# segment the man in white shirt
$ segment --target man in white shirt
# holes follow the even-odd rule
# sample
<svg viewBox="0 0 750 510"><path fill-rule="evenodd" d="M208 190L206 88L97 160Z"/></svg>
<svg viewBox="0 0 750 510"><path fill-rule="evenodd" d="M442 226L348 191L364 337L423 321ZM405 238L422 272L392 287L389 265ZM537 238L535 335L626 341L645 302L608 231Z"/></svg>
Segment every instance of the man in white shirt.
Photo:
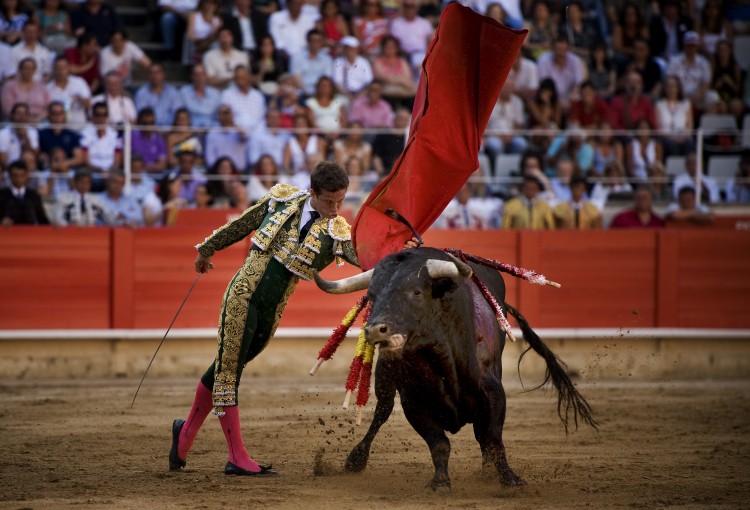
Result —
<svg viewBox="0 0 750 510"><path fill-rule="evenodd" d="M532 60L524 58L520 52L511 68L507 78L515 84L515 94L525 101L529 101L533 99L539 87L539 74L537 64Z"/></svg>
<svg viewBox="0 0 750 510"><path fill-rule="evenodd" d="M206 136L204 157L207 167L211 167L221 157L229 157L233 162L238 171L245 172L247 165L247 147L248 137L234 122L232 109L226 104L221 104L218 109L217 114L219 121L220 129L213 129L208 132Z"/></svg>
<svg viewBox="0 0 750 510"><path fill-rule="evenodd" d="M497 156L504 153L519 154L525 151L528 146L528 142L522 135L512 132L524 128L526 122L524 110L524 104L520 97L514 94L514 81L506 80L491 114L487 127L487 135L484 140L486 150L493 168Z"/></svg>
<svg viewBox="0 0 750 510"><path fill-rule="evenodd" d="M233 78L236 66L244 66L249 68L250 63L248 53L235 48L233 44L234 40L231 30L225 27L219 31L218 40L219 46L206 52L203 57L203 63L208 79L208 84L215 87L224 87L230 83Z"/></svg>
<svg viewBox="0 0 750 510"><path fill-rule="evenodd" d="M409 55L410 64L414 70L418 70L425 55L434 31L431 23L425 18L418 16L418 0L405 0L403 4L403 15L393 20L391 27L391 34L399 40L402 50Z"/></svg>
<svg viewBox="0 0 750 510"><path fill-rule="evenodd" d="M350 36L346 36L341 39L341 44L343 48L343 56L337 58L333 64L333 80L342 92L350 97L357 95L365 89L373 79L373 73L371 65L367 59L359 55L359 42L356 37Z"/></svg>
<svg viewBox="0 0 750 510"><path fill-rule="evenodd" d="M320 77L325 76L332 76L332 71L333 61L328 51L324 49L325 39L322 33L318 29L313 29L307 33L307 49L297 54L291 59L290 68L290 72L295 75L306 95L313 95L315 91L315 87Z"/></svg>
<svg viewBox="0 0 750 510"><path fill-rule="evenodd" d="M81 132L81 147L85 150L86 158L86 164L96 173L106 176L112 169L121 167L122 157L122 142L118 137L117 133L108 123L108 108L106 103L95 103L92 108L92 124L87 125Z"/></svg>
<svg viewBox="0 0 750 510"><path fill-rule="evenodd" d="M290 134L280 129L281 113L278 109L269 109L266 116L266 127L258 130L252 136L248 145L248 162L250 166L255 165L264 154L270 155L279 168L283 166L283 156L284 148L290 138Z"/></svg>
<svg viewBox="0 0 750 510"><path fill-rule="evenodd" d="M94 104L102 102L107 104L109 117L108 120L111 125L116 126L120 126L126 123L132 124L136 121L137 113L134 101L123 93L122 77L117 71L113 70L106 74L104 79L105 93L92 97L92 103Z"/></svg>
<svg viewBox="0 0 750 510"><path fill-rule="evenodd" d="M37 129L31 126L23 127L17 127L9 125L0 130L0 167L7 168L8 164L19 159L23 150L30 149L36 152L39 148L39 137ZM17 103L12 107L10 119L12 124L23 124L28 122L29 112L29 108L27 104L23 103Z"/></svg>
<svg viewBox="0 0 750 510"><path fill-rule="evenodd" d="M569 42L564 36L558 38L554 44L553 50L543 53L538 60L539 79L551 78L555 84L559 99L564 109L568 108L571 100L578 98L580 85L586 80L587 76L586 66L582 59L569 50Z"/></svg>
<svg viewBox="0 0 750 510"><path fill-rule="evenodd" d="M300 53L306 48L306 37L308 32L315 27L315 23L319 17L312 12L303 10L303 0L287 0L286 4L286 8L272 14L269 19L269 33L274 39L277 49L284 51L291 58Z"/></svg>
<svg viewBox="0 0 750 510"><path fill-rule="evenodd" d="M234 70L234 81L227 89L223 91L221 100L222 104L229 105L232 110L235 122L248 136L252 136L255 130L264 126L266 111L266 103L263 94L251 86L252 77L247 67L239 66Z"/></svg>
<svg viewBox="0 0 750 510"><path fill-rule="evenodd" d="M688 187L696 188L697 160L697 156L695 152L691 152L686 156L685 163L685 172L678 174L673 181L673 197L677 200L681 189ZM714 179L706 174L701 175L702 187L701 197L703 202L717 203L720 202L720 188Z"/></svg>
<svg viewBox="0 0 750 510"><path fill-rule="evenodd" d="M683 52L671 58L667 68L667 75L679 77L682 86L684 97L690 100L694 107L700 110L719 100L718 93L709 90L712 78L711 66L708 60L698 53L700 39L698 33L693 31L689 31L684 34L683 41Z"/></svg>
<svg viewBox="0 0 750 510"><path fill-rule="evenodd" d="M87 118L86 113L91 102L92 95L88 84L83 78L70 74L70 62L68 58L64 56L58 56L55 60L53 70L53 78L48 82L46 86L48 90L51 102L58 101L62 103L65 107L68 122L79 127L85 125Z"/></svg>
<svg viewBox="0 0 750 510"><path fill-rule="evenodd" d="M13 64L16 68L21 61L26 58L32 58L37 64L34 76L34 81L44 82L48 80L50 76L54 55L51 51L38 42L39 34L39 27L37 23L33 21L29 21L24 25L22 33L22 40L12 47L11 53Z"/></svg>
<svg viewBox="0 0 750 510"><path fill-rule="evenodd" d="M137 64L146 69L151 65L151 61L141 48L127 38L127 34L124 29L117 29L110 35L110 44L102 49L100 55L100 75L105 76L111 71L116 71L122 79L123 86L129 86L132 80L132 75L133 63Z"/></svg>

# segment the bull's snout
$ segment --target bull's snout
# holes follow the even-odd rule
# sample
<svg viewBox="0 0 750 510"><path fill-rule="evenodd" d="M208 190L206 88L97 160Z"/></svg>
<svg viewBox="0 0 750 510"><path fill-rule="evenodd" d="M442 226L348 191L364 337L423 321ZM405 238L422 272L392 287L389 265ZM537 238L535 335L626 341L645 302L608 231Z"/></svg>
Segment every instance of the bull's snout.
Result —
<svg viewBox="0 0 750 510"><path fill-rule="evenodd" d="M367 340L371 345L375 345L383 342L387 342L391 334L391 329L388 324L382 323L377 323L366 326L365 331Z"/></svg>

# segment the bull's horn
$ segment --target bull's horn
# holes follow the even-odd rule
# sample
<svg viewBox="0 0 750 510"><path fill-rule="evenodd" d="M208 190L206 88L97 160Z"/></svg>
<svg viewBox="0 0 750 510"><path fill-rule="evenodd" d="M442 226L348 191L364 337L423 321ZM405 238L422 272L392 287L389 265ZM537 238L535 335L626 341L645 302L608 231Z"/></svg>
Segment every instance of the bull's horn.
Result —
<svg viewBox="0 0 750 510"><path fill-rule="evenodd" d="M315 271L314 278L317 285L320 289L328 293L335 294L343 294L355 292L362 290L367 289L372 277L374 268L364 272L344 279L329 281L324 279Z"/></svg>
<svg viewBox="0 0 750 510"><path fill-rule="evenodd" d="M446 261L434 259L429 259L426 263L428 273L431 278L439 278L443 277L454 278L467 278L471 276L473 272L470 266L448 252L447 255L453 260L449 261Z"/></svg>

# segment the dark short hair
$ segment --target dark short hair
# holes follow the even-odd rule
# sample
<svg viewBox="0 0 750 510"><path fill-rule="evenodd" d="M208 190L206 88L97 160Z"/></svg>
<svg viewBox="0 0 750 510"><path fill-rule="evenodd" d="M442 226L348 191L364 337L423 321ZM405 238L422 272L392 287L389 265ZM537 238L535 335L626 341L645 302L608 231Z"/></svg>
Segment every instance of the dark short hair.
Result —
<svg viewBox="0 0 750 510"><path fill-rule="evenodd" d="M523 177L523 185L524 185L528 183L533 183L537 185L540 190L541 190L545 189L542 183L539 179L535 177L530 175L527 175Z"/></svg>
<svg viewBox="0 0 750 510"><path fill-rule="evenodd" d="M687 185L689 186L684 186L679 189L678 192L678 198L680 198L685 195L689 193L693 194L694 196L696 193L695 187Z"/></svg>
<svg viewBox="0 0 750 510"><path fill-rule="evenodd" d="M26 165L24 161L20 160L15 160L8 165L8 173L10 174L14 169L19 170L26 172L29 170Z"/></svg>
<svg viewBox="0 0 750 510"><path fill-rule="evenodd" d="M569 185L570 189L578 185L582 185L587 186L588 184L585 178L581 176L576 176L571 178Z"/></svg>
<svg viewBox="0 0 750 510"><path fill-rule="evenodd" d="M315 166L311 173L310 177L312 190L317 194L323 191L335 192L343 189L347 189L349 184L349 180L345 170L341 168L338 164L328 161L322 161Z"/></svg>

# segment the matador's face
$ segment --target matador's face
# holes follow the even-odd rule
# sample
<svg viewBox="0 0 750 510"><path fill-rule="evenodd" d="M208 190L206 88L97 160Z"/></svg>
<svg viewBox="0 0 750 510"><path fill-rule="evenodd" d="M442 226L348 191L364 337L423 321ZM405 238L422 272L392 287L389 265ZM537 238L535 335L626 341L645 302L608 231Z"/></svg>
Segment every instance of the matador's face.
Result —
<svg viewBox="0 0 750 510"><path fill-rule="evenodd" d="M311 206L323 217L330 218L334 218L338 215L346 195L346 189L342 189L337 191L328 191L324 190L317 194L314 190L311 190Z"/></svg>

